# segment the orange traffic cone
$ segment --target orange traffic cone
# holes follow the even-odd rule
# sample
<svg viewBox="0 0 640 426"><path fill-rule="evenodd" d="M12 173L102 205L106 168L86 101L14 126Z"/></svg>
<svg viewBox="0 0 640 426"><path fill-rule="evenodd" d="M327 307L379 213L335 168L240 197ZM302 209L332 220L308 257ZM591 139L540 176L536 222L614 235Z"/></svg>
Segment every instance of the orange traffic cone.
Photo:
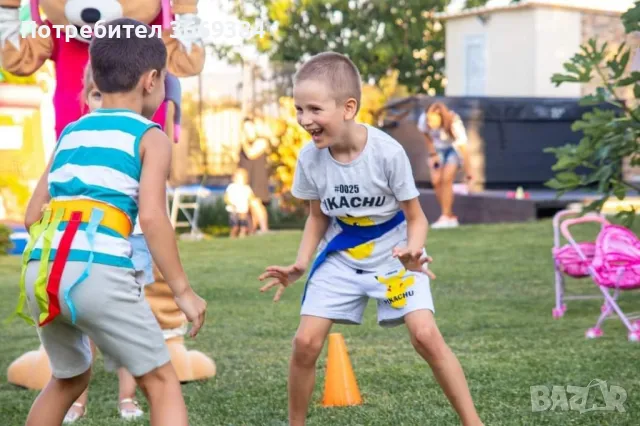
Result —
<svg viewBox="0 0 640 426"><path fill-rule="evenodd" d="M328 350L328 354L324 394L322 405L325 407L340 406L362 405L362 400L343 337L340 333L332 333L329 335Z"/></svg>

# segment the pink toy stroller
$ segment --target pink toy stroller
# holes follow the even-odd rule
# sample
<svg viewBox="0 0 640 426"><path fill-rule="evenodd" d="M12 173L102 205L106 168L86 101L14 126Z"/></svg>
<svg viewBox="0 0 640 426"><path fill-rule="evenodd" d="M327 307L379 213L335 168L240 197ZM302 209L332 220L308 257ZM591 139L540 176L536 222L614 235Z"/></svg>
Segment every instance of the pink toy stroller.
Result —
<svg viewBox="0 0 640 426"><path fill-rule="evenodd" d="M563 210L555 214L553 219L554 237L554 245L552 252L554 262L555 276L555 284L556 302L555 307L552 311L553 317L557 319L562 317L567 309L566 301L571 300L581 300L599 298L603 297L599 294L589 295L577 295L565 296L565 275L575 278L584 278L589 276L588 266L590 265L595 253L595 242L583 242L577 243L585 257L586 261L582 259L574 247L569 243L561 246L560 237L560 225L562 220L568 216L574 216L580 214L580 210ZM584 216L590 218L594 216L594 212Z"/></svg>
<svg viewBox="0 0 640 426"><path fill-rule="evenodd" d="M624 314L617 302L620 291L628 291L640 288L640 240L627 228L609 223L601 216L585 216L580 218L570 219L562 223L561 230L564 237L568 240L583 262L589 262L587 255L579 244L575 242L568 230L568 226L595 220L603 224L595 243L595 252L590 263L587 268L590 276L599 287L605 299L605 306L595 326L587 330L586 338L597 338L603 335L601 324L610 313L615 312L627 328L629 341L640 341L640 322Z"/></svg>

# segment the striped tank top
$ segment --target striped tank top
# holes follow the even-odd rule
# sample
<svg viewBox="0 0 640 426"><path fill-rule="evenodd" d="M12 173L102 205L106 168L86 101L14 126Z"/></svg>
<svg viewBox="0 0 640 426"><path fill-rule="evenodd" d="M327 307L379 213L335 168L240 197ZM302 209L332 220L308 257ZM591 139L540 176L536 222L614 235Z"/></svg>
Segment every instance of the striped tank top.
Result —
<svg viewBox="0 0 640 426"><path fill-rule="evenodd" d="M137 225L139 184L141 172L141 162L139 148L142 136L150 129L159 125L130 110L120 109L98 109L67 126L61 134L56 147L48 181L49 192L52 200L63 201L78 199L90 199L102 202L115 207L127 214L132 224ZM88 261L93 252L93 262L112 266L132 268L132 248L129 241L115 231L99 225L93 241L93 250L85 231L88 224L83 221L74 237L67 261ZM56 251L68 222L61 222L52 239L50 261L54 259ZM44 239L42 235L35 245L30 258L40 260Z"/></svg>

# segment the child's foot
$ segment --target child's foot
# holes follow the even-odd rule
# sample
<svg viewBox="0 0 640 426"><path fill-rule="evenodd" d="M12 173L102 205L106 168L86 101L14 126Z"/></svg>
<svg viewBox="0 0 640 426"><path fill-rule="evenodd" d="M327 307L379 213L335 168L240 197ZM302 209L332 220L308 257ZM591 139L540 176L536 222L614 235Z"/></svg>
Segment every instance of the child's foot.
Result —
<svg viewBox="0 0 640 426"><path fill-rule="evenodd" d="M133 419L139 418L145 413L140 409L137 401L131 398L127 398L123 399L119 402L119 409L121 418L128 420Z"/></svg>
<svg viewBox="0 0 640 426"><path fill-rule="evenodd" d="M72 406L67 413L63 420L63 424L68 424L73 423L79 420L86 415L86 409L84 405L75 401Z"/></svg>

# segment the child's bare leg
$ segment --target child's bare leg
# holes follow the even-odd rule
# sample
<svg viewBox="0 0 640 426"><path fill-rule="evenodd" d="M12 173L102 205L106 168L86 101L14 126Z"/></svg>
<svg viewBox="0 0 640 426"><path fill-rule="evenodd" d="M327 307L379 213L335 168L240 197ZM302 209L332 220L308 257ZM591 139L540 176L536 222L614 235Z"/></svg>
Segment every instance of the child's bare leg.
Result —
<svg viewBox="0 0 640 426"><path fill-rule="evenodd" d="M74 402L88 386L91 374L91 368L85 372L72 378L64 379L52 378L35 400L28 415L25 426L60 426L67 412Z"/></svg>
<svg viewBox="0 0 640 426"><path fill-rule="evenodd" d="M125 413L127 418L130 417L136 417L143 413L135 402L137 384L135 379L126 368L118 368L119 388L119 410Z"/></svg>
<svg viewBox="0 0 640 426"><path fill-rule="evenodd" d="M240 238L244 238L247 234L248 220L248 215L246 214L239 214L238 218L239 220L239 234Z"/></svg>
<svg viewBox="0 0 640 426"><path fill-rule="evenodd" d="M435 322L432 312L428 310L418 310L405 315L405 322L408 328L413 346L422 357L427 361L444 392L465 426L483 425L475 409L463 371L457 358L445 342Z"/></svg>
<svg viewBox="0 0 640 426"><path fill-rule="evenodd" d="M118 368L119 388L119 400L130 398L131 399L135 398L137 385L135 378L132 376L126 368Z"/></svg>
<svg viewBox="0 0 640 426"><path fill-rule="evenodd" d="M88 402L88 385L87 387L80 396L73 404L68 411L65 416L65 420L72 422L77 420L82 417L86 414L86 409ZM92 353L93 361L95 362L97 351L96 347L92 340L90 340L90 345Z"/></svg>
<svg viewBox="0 0 640 426"><path fill-rule="evenodd" d="M188 426L188 419L186 407L177 375L171 363L169 362L162 366L143 376L136 379L139 386L145 395L149 403L151 426Z"/></svg>
<svg viewBox="0 0 640 426"><path fill-rule="evenodd" d="M88 387L87 387L69 409L66 414L64 420L69 422L73 422L86 415L86 409L88 401Z"/></svg>
<svg viewBox="0 0 640 426"><path fill-rule="evenodd" d="M316 364L319 355L324 345L327 335L334 321L324 318L302 315L299 327L293 340L293 351L290 363L288 388L289 398L289 426L305 426L306 417L315 382Z"/></svg>
<svg viewBox="0 0 640 426"><path fill-rule="evenodd" d="M448 164L443 167L441 186L442 184L441 194L442 214L447 217L453 217L453 208L454 200L453 185L458 167L456 164Z"/></svg>

